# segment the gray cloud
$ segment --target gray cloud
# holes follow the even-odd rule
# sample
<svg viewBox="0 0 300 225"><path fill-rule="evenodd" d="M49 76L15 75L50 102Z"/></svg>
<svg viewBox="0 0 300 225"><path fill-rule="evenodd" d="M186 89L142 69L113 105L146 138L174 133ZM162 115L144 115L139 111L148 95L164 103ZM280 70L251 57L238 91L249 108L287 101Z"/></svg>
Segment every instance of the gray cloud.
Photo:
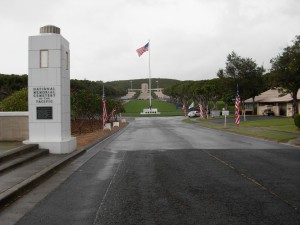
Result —
<svg viewBox="0 0 300 225"><path fill-rule="evenodd" d="M70 42L71 54L71 78L109 81L114 80L134 79L148 76L148 52L139 58L134 50L145 44L150 38L152 76L172 78L183 80L189 79L193 80L214 78L218 69L225 66L226 56L233 50L243 57L253 58L258 64L270 68L269 60L279 54L300 32L300 2L296 0L209 0L188 0L184 1L176 0L87 0L83 1L75 0L55 0L51 1L33 0L23 1L19 0L0 1L0 24L1 28L0 43L0 73L15 73L20 74L27 73L28 36L37 35L41 26L52 24L61 28L62 35Z"/></svg>

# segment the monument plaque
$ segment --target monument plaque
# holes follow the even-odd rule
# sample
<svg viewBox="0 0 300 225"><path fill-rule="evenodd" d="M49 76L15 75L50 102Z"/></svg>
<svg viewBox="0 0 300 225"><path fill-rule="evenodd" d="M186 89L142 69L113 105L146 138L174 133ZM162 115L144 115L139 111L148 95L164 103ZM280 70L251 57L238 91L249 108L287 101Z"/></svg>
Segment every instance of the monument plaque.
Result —
<svg viewBox="0 0 300 225"><path fill-rule="evenodd" d="M52 107L37 107L37 117L38 121L40 119L53 119L53 114Z"/></svg>

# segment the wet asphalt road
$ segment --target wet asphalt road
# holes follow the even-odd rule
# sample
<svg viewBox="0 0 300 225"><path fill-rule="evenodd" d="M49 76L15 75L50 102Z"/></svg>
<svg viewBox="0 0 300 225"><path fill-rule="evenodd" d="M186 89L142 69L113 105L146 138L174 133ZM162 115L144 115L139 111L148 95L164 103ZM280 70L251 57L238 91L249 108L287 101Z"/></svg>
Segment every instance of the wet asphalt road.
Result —
<svg viewBox="0 0 300 225"><path fill-rule="evenodd" d="M195 224L254 225L267 224L274 225L278 224L291 225L300 224L300 149L293 147L199 127L181 122L181 118L136 118L118 137L97 145L88 153L92 156L83 163L79 164L77 169L70 176L26 214L17 224L21 225L48 224L62 224L66 225L85 224L173 224Z"/></svg>

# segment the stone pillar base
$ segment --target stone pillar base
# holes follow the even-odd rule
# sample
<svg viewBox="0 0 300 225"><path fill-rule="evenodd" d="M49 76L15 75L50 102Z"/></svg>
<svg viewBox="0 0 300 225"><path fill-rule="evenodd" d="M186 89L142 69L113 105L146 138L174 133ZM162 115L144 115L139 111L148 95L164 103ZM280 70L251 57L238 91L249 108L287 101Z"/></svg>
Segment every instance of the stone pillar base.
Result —
<svg viewBox="0 0 300 225"><path fill-rule="evenodd" d="M50 153L53 154L66 154L71 152L75 150L77 146L77 142L75 137L71 137L69 140L65 140L57 142L52 141L52 142L33 141L29 140L23 141L24 144L38 144L39 146L39 148L45 149L49 149Z"/></svg>

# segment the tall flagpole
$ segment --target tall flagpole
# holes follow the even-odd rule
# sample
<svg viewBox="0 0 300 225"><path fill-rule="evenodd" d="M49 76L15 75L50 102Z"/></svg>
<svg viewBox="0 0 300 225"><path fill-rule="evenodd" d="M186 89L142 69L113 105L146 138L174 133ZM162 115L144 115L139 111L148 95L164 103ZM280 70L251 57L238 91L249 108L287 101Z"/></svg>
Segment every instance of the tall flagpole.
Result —
<svg viewBox="0 0 300 225"><path fill-rule="evenodd" d="M151 98L152 98L151 93L151 74L150 59L150 39L148 43L149 58L149 108L151 112L152 107Z"/></svg>

